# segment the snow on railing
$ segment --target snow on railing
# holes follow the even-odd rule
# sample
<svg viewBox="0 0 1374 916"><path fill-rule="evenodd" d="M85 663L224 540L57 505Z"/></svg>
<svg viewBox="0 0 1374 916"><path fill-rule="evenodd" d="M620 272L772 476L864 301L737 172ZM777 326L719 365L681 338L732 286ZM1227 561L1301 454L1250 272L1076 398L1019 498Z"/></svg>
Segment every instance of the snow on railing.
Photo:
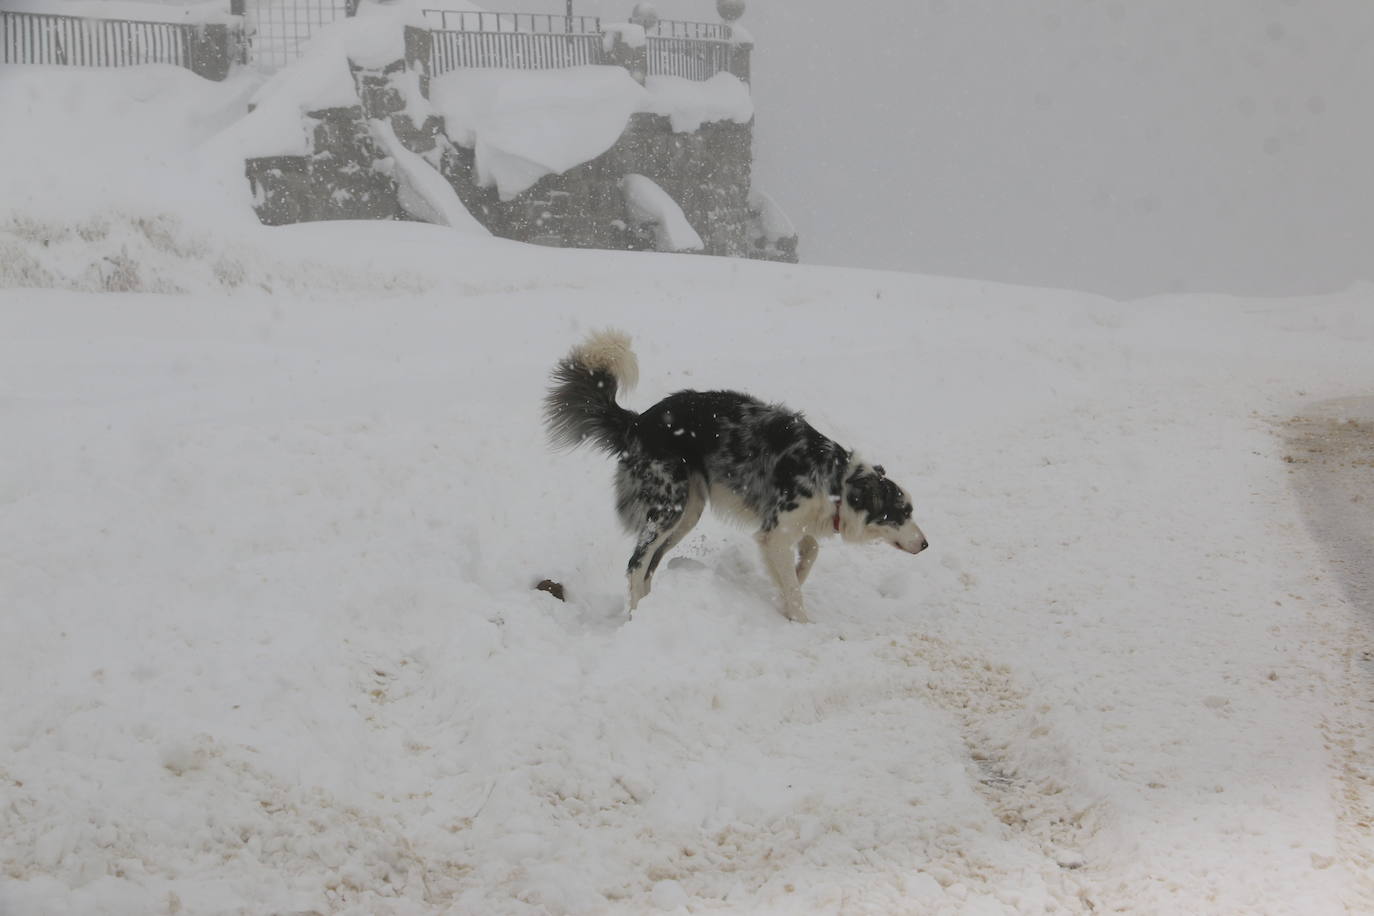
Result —
<svg viewBox="0 0 1374 916"><path fill-rule="evenodd" d="M557 69L603 62L600 20L592 16L564 16L541 14L476 12L426 9L422 14L431 21L439 20L440 28L431 30L431 73L437 75L457 69Z"/></svg>
<svg viewBox="0 0 1374 916"><path fill-rule="evenodd" d="M551 69L607 62L602 40L603 27L599 17L549 14L504 13L423 9L424 18L438 27L431 29L430 73L436 76L459 68L522 69ZM677 76L702 82L721 72L730 72L747 81L749 49L730 39L730 27L724 24L660 19L647 32L647 74Z"/></svg>
<svg viewBox="0 0 1374 916"><path fill-rule="evenodd" d="M647 30L649 37L717 40L724 42L729 36L727 24L679 20L656 20L653 26Z"/></svg>
<svg viewBox="0 0 1374 916"><path fill-rule="evenodd" d="M0 10L0 63L112 67L160 62L185 67L213 79L222 79L231 61L241 57L244 35L239 26L122 20ZM610 62L600 17L426 9L421 12L434 27L428 30L430 74L435 76L458 69L555 69ZM642 52L649 76L676 76L700 82L727 71L746 81L749 77L749 46L732 39L728 24L662 19L649 28ZM249 56L254 66L271 71L295 61L299 45L315 31L351 11L351 0L310 0L266 3L231 0L231 8L247 25Z"/></svg>
<svg viewBox="0 0 1374 916"><path fill-rule="evenodd" d="M747 82L749 78L749 48L732 39L731 27L726 24L676 20L657 20L647 31L648 71L650 75L677 76L696 81L707 80L721 72L729 72Z"/></svg>
<svg viewBox="0 0 1374 916"><path fill-rule="evenodd" d="M441 9L423 9L422 14L427 21L438 22L438 29L481 32L521 32L576 35L600 33L600 20L597 16L518 13L507 13L484 11L461 11Z"/></svg>
<svg viewBox="0 0 1374 916"><path fill-rule="evenodd" d="M211 79L224 79L232 57L237 55L237 34L224 24L199 24L99 18L0 10L0 63L84 67L121 67L148 64L166 64L183 67Z"/></svg>
<svg viewBox="0 0 1374 916"><path fill-rule="evenodd" d="M230 13L244 17L250 39L249 58L252 65L261 71L270 73L294 63L300 58L302 46L319 31L335 22L356 15L358 0L230 0Z"/></svg>

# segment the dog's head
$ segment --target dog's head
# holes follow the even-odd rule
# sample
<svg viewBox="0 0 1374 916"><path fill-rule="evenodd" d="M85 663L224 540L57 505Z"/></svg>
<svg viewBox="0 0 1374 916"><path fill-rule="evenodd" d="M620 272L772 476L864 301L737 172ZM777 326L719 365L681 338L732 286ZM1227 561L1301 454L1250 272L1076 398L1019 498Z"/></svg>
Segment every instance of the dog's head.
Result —
<svg viewBox="0 0 1374 916"><path fill-rule="evenodd" d="M842 490L838 515L839 529L844 540L857 543L882 540L915 555L928 547L928 541L912 518L913 504L907 492L886 476L882 466L856 461L849 466Z"/></svg>

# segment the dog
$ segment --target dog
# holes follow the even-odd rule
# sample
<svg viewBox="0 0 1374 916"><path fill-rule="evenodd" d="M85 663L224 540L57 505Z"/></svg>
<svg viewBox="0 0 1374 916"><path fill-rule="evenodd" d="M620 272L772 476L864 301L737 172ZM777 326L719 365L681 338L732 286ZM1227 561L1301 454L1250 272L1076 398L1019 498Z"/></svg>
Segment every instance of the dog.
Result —
<svg viewBox="0 0 1374 916"><path fill-rule="evenodd" d="M650 592L651 580L662 559L694 528L708 502L719 512L754 527L765 565L781 595L783 614L792 621L807 622L801 589L817 557L820 539L836 534L849 543L885 542L914 555L928 548L928 541L912 518L913 506L909 493L887 477L881 465L869 464L813 428L800 414L735 391L678 391L639 414L619 405L616 397L638 383L638 361L624 332L609 330L594 333L555 365L543 409L550 441L559 448L590 444L619 459L615 480L617 515L636 542L627 567L630 612Z"/></svg>

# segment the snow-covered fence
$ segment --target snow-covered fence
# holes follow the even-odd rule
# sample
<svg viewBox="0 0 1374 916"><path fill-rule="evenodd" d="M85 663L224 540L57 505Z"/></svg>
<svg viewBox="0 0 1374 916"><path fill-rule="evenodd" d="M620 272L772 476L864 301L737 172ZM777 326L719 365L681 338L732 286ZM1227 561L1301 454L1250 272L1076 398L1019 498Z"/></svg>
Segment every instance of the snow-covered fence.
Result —
<svg viewBox="0 0 1374 916"><path fill-rule="evenodd" d="M425 10L426 17L439 22L441 28L430 31L432 47L430 55L432 75L468 68L513 69L553 69L604 63L599 18L591 16L562 16L547 14L506 14Z"/></svg>
<svg viewBox="0 0 1374 916"><path fill-rule="evenodd" d="M746 82L749 78L749 45L732 38L732 27L726 24L672 20L657 20L647 32L648 71L650 75L676 76L703 82L721 72L730 72Z"/></svg>
<svg viewBox="0 0 1374 916"><path fill-rule="evenodd" d="M238 32L227 24L217 23L196 24L95 18L0 10L0 63L50 65L82 67L118 67L148 64L168 64L187 68L209 79L223 79L237 53Z"/></svg>
<svg viewBox="0 0 1374 916"><path fill-rule="evenodd" d="M463 68L515 69L555 69L582 65L611 63L603 38L603 27L598 17L541 14L476 12L427 9L422 12L427 20L438 27L429 31L429 48L418 55L427 61L427 71L432 77ZM716 23L659 20L647 34L647 71L649 75L672 75L700 81L726 71L748 80L748 45L732 39L729 25Z"/></svg>
<svg viewBox="0 0 1374 916"><path fill-rule="evenodd" d="M356 12L357 0L230 0L230 12L245 19L250 37L249 62L263 72L271 72L294 63L300 55L300 47L318 31L336 21L351 16Z"/></svg>

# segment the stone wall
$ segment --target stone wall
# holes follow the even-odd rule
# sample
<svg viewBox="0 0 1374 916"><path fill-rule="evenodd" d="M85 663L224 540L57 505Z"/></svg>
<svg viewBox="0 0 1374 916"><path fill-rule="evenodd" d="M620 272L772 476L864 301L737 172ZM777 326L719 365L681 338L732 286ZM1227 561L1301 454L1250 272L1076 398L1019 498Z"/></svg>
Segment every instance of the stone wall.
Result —
<svg viewBox="0 0 1374 916"><path fill-rule="evenodd" d="M385 160L385 155L377 146L360 106L321 109L304 115L310 125L310 154L305 156L281 156L250 159L245 166L260 221L269 225L336 219L402 219L395 180L376 164Z"/></svg>
<svg viewBox="0 0 1374 916"><path fill-rule="evenodd" d="M631 250L653 249L653 227L633 224L619 185L625 174L642 174L655 182L672 197L703 241L705 254L796 261L796 240L764 239L758 215L749 206L752 159L752 123L711 122L690 133L674 132L667 116L635 114L614 146L599 157L561 174L549 175L511 201L501 201L495 190L476 183L473 151L450 142L441 121L417 96L426 96L427 80L400 62L380 70L353 69L360 100L357 106L312 112L311 153L307 156L249 160L248 171L261 221L271 224L323 219L405 219L386 157L371 136L369 121L387 118L405 147L434 163L472 215L496 236L552 246Z"/></svg>
<svg viewBox="0 0 1374 916"><path fill-rule="evenodd" d="M692 133L673 132L668 117L638 113L609 155L612 161L611 170L616 176L637 172L653 180L676 201L705 244L707 254L743 257L750 255L749 229L751 218L748 202L752 165L752 125L728 121L708 122Z"/></svg>

